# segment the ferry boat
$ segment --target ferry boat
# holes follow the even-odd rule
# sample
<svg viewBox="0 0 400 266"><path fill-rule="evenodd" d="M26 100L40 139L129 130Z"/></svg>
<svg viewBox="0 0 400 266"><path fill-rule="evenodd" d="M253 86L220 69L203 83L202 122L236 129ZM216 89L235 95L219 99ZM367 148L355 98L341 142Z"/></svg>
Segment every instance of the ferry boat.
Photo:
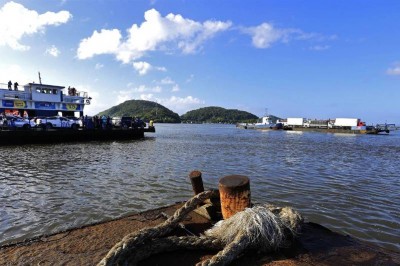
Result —
<svg viewBox="0 0 400 266"><path fill-rule="evenodd" d="M20 89L9 82L6 84L0 82L0 117L6 117L11 115L32 119L39 121L43 118L48 119L56 117L75 117L78 113L81 120L92 119L83 115L85 105L89 105L92 98L88 96L88 92L79 91L74 88L68 87L67 93L64 92L65 86L42 84L39 72L39 83L32 82L25 85ZM0 145L16 145L42 143L77 142L82 141L125 140L144 138L144 132L155 132L155 128L152 124L147 127L133 127L127 130L116 128L87 127L67 126L58 128L54 127L40 126L38 124L34 127L31 126L19 128L15 126L0 127Z"/></svg>
<svg viewBox="0 0 400 266"><path fill-rule="evenodd" d="M32 82L25 85L20 89L16 86L10 86L10 83L0 83L0 112L2 113L18 115L22 117L33 117L44 116L46 117L59 115L64 116L75 116L75 113L79 113L79 117L82 117L85 105L89 105L92 98L88 96L88 93L83 91L79 91L74 88L69 87L67 93L64 92L65 86L50 85L46 84Z"/></svg>

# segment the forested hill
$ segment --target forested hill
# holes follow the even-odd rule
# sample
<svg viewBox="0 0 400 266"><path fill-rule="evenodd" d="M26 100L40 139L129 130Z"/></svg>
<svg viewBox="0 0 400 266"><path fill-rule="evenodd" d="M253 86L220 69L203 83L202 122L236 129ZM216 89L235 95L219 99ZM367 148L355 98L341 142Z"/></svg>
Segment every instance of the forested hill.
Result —
<svg viewBox="0 0 400 266"><path fill-rule="evenodd" d="M232 124L240 122L248 122L250 123L255 122L258 118L257 116L248 112L235 109L226 109L219 107L206 107L195 110L190 111L181 116L182 122L187 123L230 123Z"/></svg>
<svg viewBox="0 0 400 266"><path fill-rule="evenodd" d="M123 103L119 104L99 113L98 115L104 115L112 117L116 117L129 116L140 117L143 121L148 121L152 120L157 123L180 123L181 120L178 114L159 104L155 102L143 100L128 100Z"/></svg>
<svg viewBox="0 0 400 266"><path fill-rule="evenodd" d="M189 123L226 123L233 124L242 122L253 123L257 121L258 117L255 115L248 112L235 109L227 109L220 107L206 107L190 111L180 116L176 113L165 107L164 106L152 101L140 100L129 100L103 111L98 114L100 116L104 115L112 117L124 117L122 116L138 117L147 122L152 120L156 123L182 123L180 122Z"/></svg>

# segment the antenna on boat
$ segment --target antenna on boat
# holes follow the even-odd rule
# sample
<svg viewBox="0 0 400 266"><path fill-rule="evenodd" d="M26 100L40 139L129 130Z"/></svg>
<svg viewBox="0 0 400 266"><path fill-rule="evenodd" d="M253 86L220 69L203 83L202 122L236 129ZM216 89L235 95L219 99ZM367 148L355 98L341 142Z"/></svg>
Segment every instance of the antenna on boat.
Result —
<svg viewBox="0 0 400 266"><path fill-rule="evenodd" d="M42 84L40 72L38 72L39 78L39 83Z"/></svg>

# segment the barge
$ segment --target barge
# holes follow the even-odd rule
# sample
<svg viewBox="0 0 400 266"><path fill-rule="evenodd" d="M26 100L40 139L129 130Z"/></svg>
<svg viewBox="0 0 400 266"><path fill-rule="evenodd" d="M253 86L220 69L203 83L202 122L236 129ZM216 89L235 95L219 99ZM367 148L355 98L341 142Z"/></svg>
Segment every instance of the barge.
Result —
<svg viewBox="0 0 400 266"><path fill-rule="evenodd" d="M79 129L75 130L71 129L58 129L44 130L40 128L28 130L4 130L0 131L0 146L9 145L43 144L52 143L75 142L102 141L125 140L141 139L145 137L145 132L155 132L154 126L149 126L145 128L123 129L108 129L104 130L100 129Z"/></svg>
<svg viewBox="0 0 400 266"><path fill-rule="evenodd" d="M376 134L385 133L389 135L390 131L396 130L395 124L378 124L374 126L366 126L366 123L357 118L351 118L321 119L292 118L278 119L276 123L272 123L271 119L267 116L261 118L262 122L253 124L245 123L240 123L236 125L238 128L247 129L270 130L286 130L310 132L332 133L355 134Z"/></svg>

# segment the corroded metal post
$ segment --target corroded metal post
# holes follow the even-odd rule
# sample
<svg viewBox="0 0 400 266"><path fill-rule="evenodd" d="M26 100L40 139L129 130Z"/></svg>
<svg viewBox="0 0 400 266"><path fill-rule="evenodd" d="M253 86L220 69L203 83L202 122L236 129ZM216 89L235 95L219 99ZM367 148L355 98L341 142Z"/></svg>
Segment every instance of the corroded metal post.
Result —
<svg viewBox="0 0 400 266"><path fill-rule="evenodd" d="M231 175L223 177L219 180L219 188L221 204L221 209L223 218L226 219L230 217L236 213L242 211L246 208L251 206L251 201L250 184L248 176L236 175Z"/></svg>
<svg viewBox="0 0 400 266"><path fill-rule="evenodd" d="M196 171L192 171L189 175L194 193L196 195L202 192L204 192L204 188L202 178L202 174L200 171L194 170Z"/></svg>

